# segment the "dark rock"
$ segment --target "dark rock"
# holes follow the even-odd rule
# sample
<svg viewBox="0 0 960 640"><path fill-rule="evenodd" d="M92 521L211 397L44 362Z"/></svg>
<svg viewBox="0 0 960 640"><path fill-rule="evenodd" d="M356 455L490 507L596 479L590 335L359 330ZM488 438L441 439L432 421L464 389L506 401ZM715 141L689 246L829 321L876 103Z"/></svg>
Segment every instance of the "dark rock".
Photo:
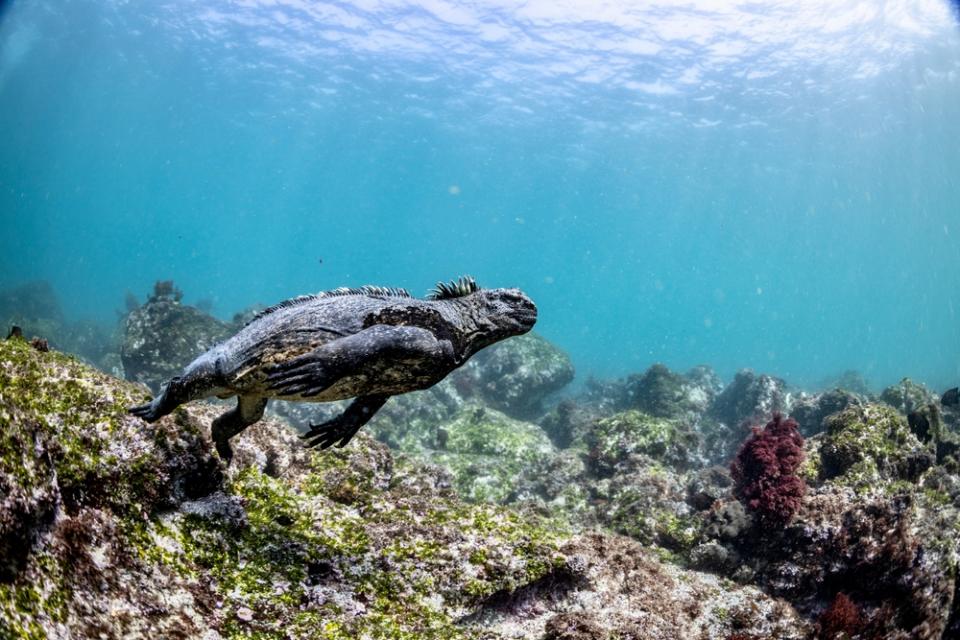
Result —
<svg viewBox="0 0 960 640"><path fill-rule="evenodd" d="M162 383L181 372L182 368L203 352L230 334L230 326L192 307L180 304L176 292L169 293L164 286L161 293L156 292L145 305L131 312L124 321L123 340L120 353L125 374L129 380L141 382L149 386L154 393L158 392Z"/></svg>
<svg viewBox="0 0 960 640"><path fill-rule="evenodd" d="M733 500L724 502L712 510L708 516L704 530L707 537L713 539L723 541L732 541L740 538L744 533L752 528L753 520L741 503Z"/></svg>
<svg viewBox="0 0 960 640"><path fill-rule="evenodd" d="M581 436L585 433L591 418L574 400L566 399L557 404L551 411L541 418L540 425L558 448L568 448L577 436Z"/></svg>
<svg viewBox="0 0 960 640"><path fill-rule="evenodd" d="M698 545L692 549L689 555L689 560L691 567L724 575L732 573L739 565L741 561L739 554L732 548L713 542L706 542Z"/></svg>
<svg viewBox="0 0 960 640"><path fill-rule="evenodd" d="M699 511L706 510L723 498L728 497L731 493L733 481L727 468L719 465L715 465L696 472L691 478L687 486L687 501L690 506Z"/></svg>
<svg viewBox="0 0 960 640"><path fill-rule="evenodd" d="M952 432L949 432L942 435L936 444L936 456L937 464L944 465L955 474L960 474L960 435Z"/></svg>
<svg viewBox="0 0 960 640"><path fill-rule="evenodd" d="M952 407L960 405L960 388L956 387L948 390L941 396L941 404L946 407Z"/></svg>
<svg viewBox="0 0 960 640"><path fill-rule="evenodd" d="M918 437L920 441L926 443L932 441L936 442L940 439L943 430L941 416L938 406L932 403L916 409L908 414L907 418L909 427L912 433Z"/></svg>

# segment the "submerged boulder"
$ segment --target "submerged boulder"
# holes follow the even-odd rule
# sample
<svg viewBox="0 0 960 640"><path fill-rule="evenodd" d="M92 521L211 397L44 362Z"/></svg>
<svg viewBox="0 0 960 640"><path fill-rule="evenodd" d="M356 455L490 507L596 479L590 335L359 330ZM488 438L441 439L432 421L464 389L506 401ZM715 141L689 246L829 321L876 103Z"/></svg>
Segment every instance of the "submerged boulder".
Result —
<svg viewBox="0 0 960 640"><path fill-rule="evenodd" d="M632 455L641 454L670 467L683 471L703 465L699 453L700 438L696 432L681 421L659 418L631 409L597 421L586 435L586 442L592 467L600 477L611 475L625 464Z"/></svg>
<svg viewBox="0 0 960 640"><path fill-rule="evenodd" d="M887 405L870 403L851 406L826 418L826 431L805 440L803 460L797 472L808 486L789 522L772 525L745 512L728 497L711 492L709 509L700 513L706 520L701 543L689 554L694 564L711 568L739 581L757 584L770 593L789 599L798 609L820 620L821 628L836 628L827 613L838 599L855 612L857 624L845 631L853 637L902 638L941 638L958 611L952 599L957 587L954 568L960 545L955 533L960 525L960 479L943 466L934 466L933 443L923 444L910 429L904 417Z"/></svg>
<svg viewBox="0 0 960 640"><path fill-rule="evenodd" d="M710 413L717 419L729 425L737 425L765 421L775 412L786 413L789 409L790 399L784 380L765 374L756 374L749 370L742 370L737 373L734 379L716 398L710 409Z"/></svg>
<svg viewBox="0 0 960 640"><path fill-rule="evenodd" d="M568 481L556 481L553 476L572 470L576 473L576 459L569 460L566 465L556 464L558 452L542 429L534 424L516 420L496 410L470 403L441 426L439 446L425 454L428 460L450 469L459 493L467 500L478 502L514 502L527 499L553 500L572 484Z"/></svg>
<svg viewBox="0 0 960 640"><path fill-rule="evenodd" d="M788 415L794 399L783 380L766 374L756 374L749 370L742 370L736 374L733 380L714 399L702 423L702 429L707 455L711 462L721 464L729 462L742 442L750 433L751 426L763 425L777 412Z"/></svg>
<svg viewBox="0 0 960 640"><path fill-rule="evenodd" d="M693 420L706 411L716 394L719 382L712 370L706 367L698 367L685 376L673 372L661 364L653 364L644 374L634 374L627 377L625 383L623 407L636 409L657 417Z"/></svg>
<svg viewBox="0 0 960 640"><path fill-rule="evenodd" d="M880 480L915 480L936 461L932 448L923 445L910 430L906 420L892 408L881 404L869 404L864 406L851 407L826 419L827 430L819 452L821 477L827 479L842 478L844 482L857 486L868 486Z"/></svg>
<svg viewBox="0 0 960 640"><path fill-rule="evenodd" d="M478 399L488 405L516 418L531 419L541 414L544 408L543 401L552 393L561 389L573 380L574 368L568 355L540 335L531 333L507 340L480 351L463 367L450 375L451 380L461 394L465 397Z"/></svg>
<svg viewBox="0 0 960 640"><path fill-rule="evenodd" d="M49 339L58 334L64 322L64 315L58 299L50 283L46 281L32 281L0 292L0 321L5 332L12 325L22 326L24 337L29 338L35 335Z"/></svg>
<svg viewBox="0 0 960 640"><path fill-rule="evenodd" d="M825 419L829 416L853 406L861 406L866 402L866 398L841 388L837 388L813 395L801 394L792 404L790 413L799 425L801 433L805 436L815 435L826 429Z"/></svg>
<svg viewBox="0 0 960 640"><path fill-rule="evenodd" d="M125 374L128 379L146 384L155 394L162 384L177 374L196 357L230 334L231 327L202 311L181 303L182 293L175 289L170 281L156 283L154 293L144 305L131 311L123 321L123 339L120 353Z"/></svg>

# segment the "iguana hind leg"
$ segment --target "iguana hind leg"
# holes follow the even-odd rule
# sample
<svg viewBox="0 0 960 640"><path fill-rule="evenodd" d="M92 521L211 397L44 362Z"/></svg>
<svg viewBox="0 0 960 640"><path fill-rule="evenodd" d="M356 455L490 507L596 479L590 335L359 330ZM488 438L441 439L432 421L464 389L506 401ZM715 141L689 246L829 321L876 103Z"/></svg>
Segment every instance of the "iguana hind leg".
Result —
<svg viewBox="0 0 960 640"><path fill-rule="evenodd" d="M311 425L310 430L300 436L307 441L305 446L325 449L335 445L342 448L349 442L362 426L366 424L385 403L389 397L385 395L373 395L356 398L340 416L318 425Z"/></svg>
<svg viewBox="0 0 960 640"><path fill-rule="evenodd" d="M257 396L239 396L237 407L226 412L214 420L211 426L211 435L219 455L223 460L228 462L232 457L232 450L228 440L262 418L268 399Z"/></svg>

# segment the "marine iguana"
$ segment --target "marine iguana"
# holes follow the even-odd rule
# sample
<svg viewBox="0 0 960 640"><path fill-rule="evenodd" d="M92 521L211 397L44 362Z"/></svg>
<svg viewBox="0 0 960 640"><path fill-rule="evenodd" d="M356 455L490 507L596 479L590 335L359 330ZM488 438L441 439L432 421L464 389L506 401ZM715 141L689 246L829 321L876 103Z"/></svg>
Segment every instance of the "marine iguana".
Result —
<svg viewBox="0 0 960 640"><path fill-rule="evenodd" d="M481 349L504 339L528 332L536 322L537 308L520 289L481 289L469 275L447 283L440 282L425 300L412 297L405 289L372 286L341 288L286 300L262 311L231 337L202 354L166 384L161 394L150 402L129 409L131 413L153 423L185 402L215 396L221 398L238 397L238 406L215 419L211 430L218 454L226 461L233 456L228 440L262 418L268 399L319 402L355 398L341 416L313 426L302 436L310 447L345 446L391 396L433 386Z"/></svg>

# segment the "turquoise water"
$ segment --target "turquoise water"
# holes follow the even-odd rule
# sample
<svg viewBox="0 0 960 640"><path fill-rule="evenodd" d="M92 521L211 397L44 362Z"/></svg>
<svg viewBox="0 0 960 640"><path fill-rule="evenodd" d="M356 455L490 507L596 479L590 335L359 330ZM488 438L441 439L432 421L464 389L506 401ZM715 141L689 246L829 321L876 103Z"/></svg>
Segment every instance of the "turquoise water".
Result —
<svg viewBox="0 0 960 640"><path fill-rule="evenodd" d="M580 375L618 376L661 361L677 369L708 362L726 376L746 366L807 386L846 369L858 369L878 386L909 375L941 389L960 380L960 30L946 2L782 2L672 3L509 1L470 3L380 1L110 2L8 1L0 9L0 287L41 278L53 283L68 314L114 324L126 290L144 296L156 279L174 279L189 302L208 299L225 319L245 306L341 285L383 284L424 292L436 281L469 272L486 286L520 286L538 302L541 333L571 353Z"/></svg>

